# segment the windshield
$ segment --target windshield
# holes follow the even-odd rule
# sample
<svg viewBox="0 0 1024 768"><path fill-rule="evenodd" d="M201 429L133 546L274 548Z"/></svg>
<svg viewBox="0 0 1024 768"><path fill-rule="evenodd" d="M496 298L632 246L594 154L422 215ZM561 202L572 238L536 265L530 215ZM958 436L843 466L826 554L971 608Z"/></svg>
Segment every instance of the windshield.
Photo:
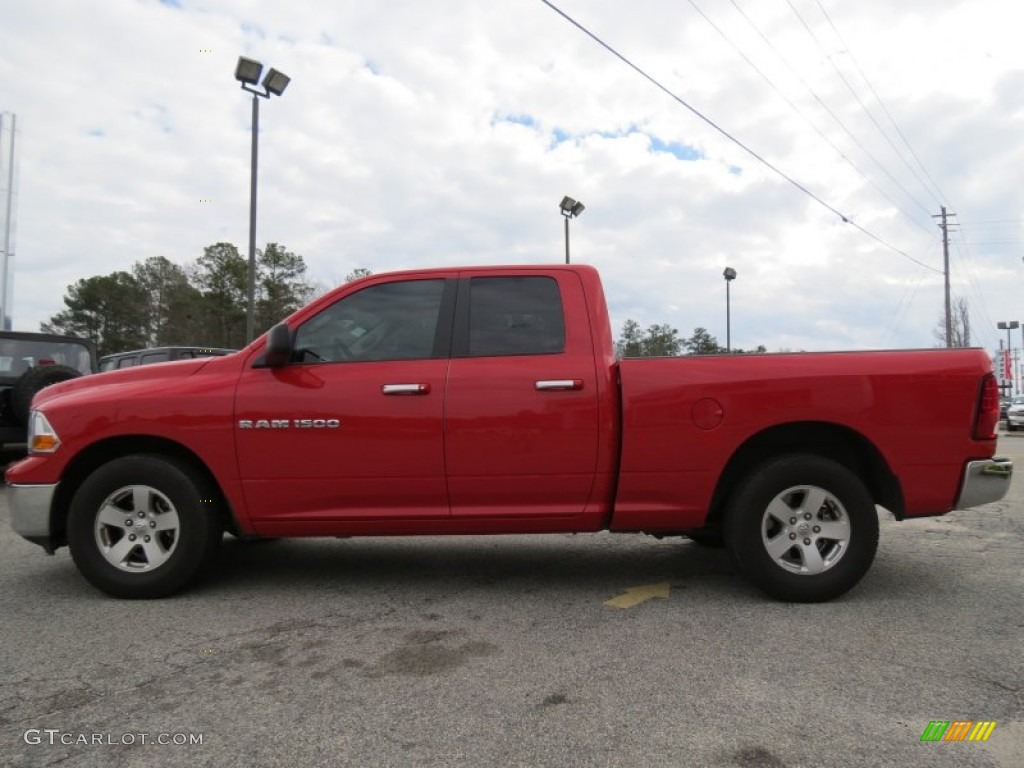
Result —
<svg viewBox="0 0 1024 768"><path fill-rule="evenodd" d="M90 354L88 347L72 342L59 342L39 340L0 339L0 375L20 375L32 367L40 365L61 365L70 367L84 374L92 373Z"/></svg>

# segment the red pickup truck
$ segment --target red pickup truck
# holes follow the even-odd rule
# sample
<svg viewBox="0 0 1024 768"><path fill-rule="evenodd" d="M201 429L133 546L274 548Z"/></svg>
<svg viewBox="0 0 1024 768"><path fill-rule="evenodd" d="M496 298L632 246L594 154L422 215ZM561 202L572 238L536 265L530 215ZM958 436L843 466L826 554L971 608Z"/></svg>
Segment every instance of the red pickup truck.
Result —
<svg viewBox="0 0 1024 768"><path fill-rule="evenodd" d="M873 561L879 534L877 504L901 519L936 515L1001 499L1009 486L1012 464L994 456L999 406L990 360L981 349L752 355L617 360L602 285L594 268L574 266L437 269L374 275L342 286L304 307L237 354L105 373L51 386L33 400L29 456L6 470L13 530L50 552L67 543L77 567L95 587L118 597L161 597L184 587L213 557L224 532L260 537L635 531L726 544L740 572L772 597L796 601L828 600L855 586Z"/></svg>

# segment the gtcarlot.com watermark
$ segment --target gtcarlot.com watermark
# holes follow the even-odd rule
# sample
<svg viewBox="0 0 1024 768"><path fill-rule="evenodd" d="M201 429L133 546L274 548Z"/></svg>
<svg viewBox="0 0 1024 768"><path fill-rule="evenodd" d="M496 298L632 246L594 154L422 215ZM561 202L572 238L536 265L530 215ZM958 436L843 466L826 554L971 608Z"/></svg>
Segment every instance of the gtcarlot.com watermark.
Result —
<svg viewBox="0 0 1024 768"><path fill-rule="evenodd" d="M22 736L25 744L34 745L67 746L122 746L149 745L177 747L203 745L204 734L198 733L115 733L111 732L101 733L67 732L56 729L27 729Z"/></svg>

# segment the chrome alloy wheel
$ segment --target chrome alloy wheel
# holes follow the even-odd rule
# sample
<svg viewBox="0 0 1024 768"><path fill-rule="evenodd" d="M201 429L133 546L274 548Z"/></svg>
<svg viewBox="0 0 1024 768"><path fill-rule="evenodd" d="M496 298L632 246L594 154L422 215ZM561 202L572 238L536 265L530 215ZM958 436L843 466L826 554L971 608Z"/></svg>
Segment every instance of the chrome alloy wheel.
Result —
<svg viewBox="0 0 1024 768"><path fill-rule="evenodd" d="M840 561L849 548L851 528L847 512L836 496L817 486L802 485L792 487L778 494L767 507L762 518L761 533L762 542L768 554L777 565L790 572L802 575L816 575L828 570Z"/></svg>
<svg viewBox="0 0 1024 768"><path fill-rule="evenodd" d="M154 488L146 485L131 485L120 488L109 495L101 505L95 519L94 531L96 544L106 561L120 570L131 572L151 571L163 565L173 554L179 541L180 527L178 512L168 497Z"/></svg>

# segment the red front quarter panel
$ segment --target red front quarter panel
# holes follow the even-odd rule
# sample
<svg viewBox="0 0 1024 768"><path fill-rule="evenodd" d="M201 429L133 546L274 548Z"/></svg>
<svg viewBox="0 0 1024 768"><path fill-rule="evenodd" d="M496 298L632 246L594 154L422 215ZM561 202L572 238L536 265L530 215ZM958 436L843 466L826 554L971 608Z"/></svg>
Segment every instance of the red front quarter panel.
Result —
<svg viewBox="0 0 1024 768"><path fill-rule="evenodd" d="M235 510L242 510L233 442L233 397L240 369L247 355L244 351L238 354L217 358L167 363L89 376L44 390L34 402L46 415L63 442L55 454L43 456L31 456L9 468L6 476L9 483L50 484L60 481L69 462L81 453L105 441L132 436L159 437L181 445L196 455L214 474Z"/></svg>

